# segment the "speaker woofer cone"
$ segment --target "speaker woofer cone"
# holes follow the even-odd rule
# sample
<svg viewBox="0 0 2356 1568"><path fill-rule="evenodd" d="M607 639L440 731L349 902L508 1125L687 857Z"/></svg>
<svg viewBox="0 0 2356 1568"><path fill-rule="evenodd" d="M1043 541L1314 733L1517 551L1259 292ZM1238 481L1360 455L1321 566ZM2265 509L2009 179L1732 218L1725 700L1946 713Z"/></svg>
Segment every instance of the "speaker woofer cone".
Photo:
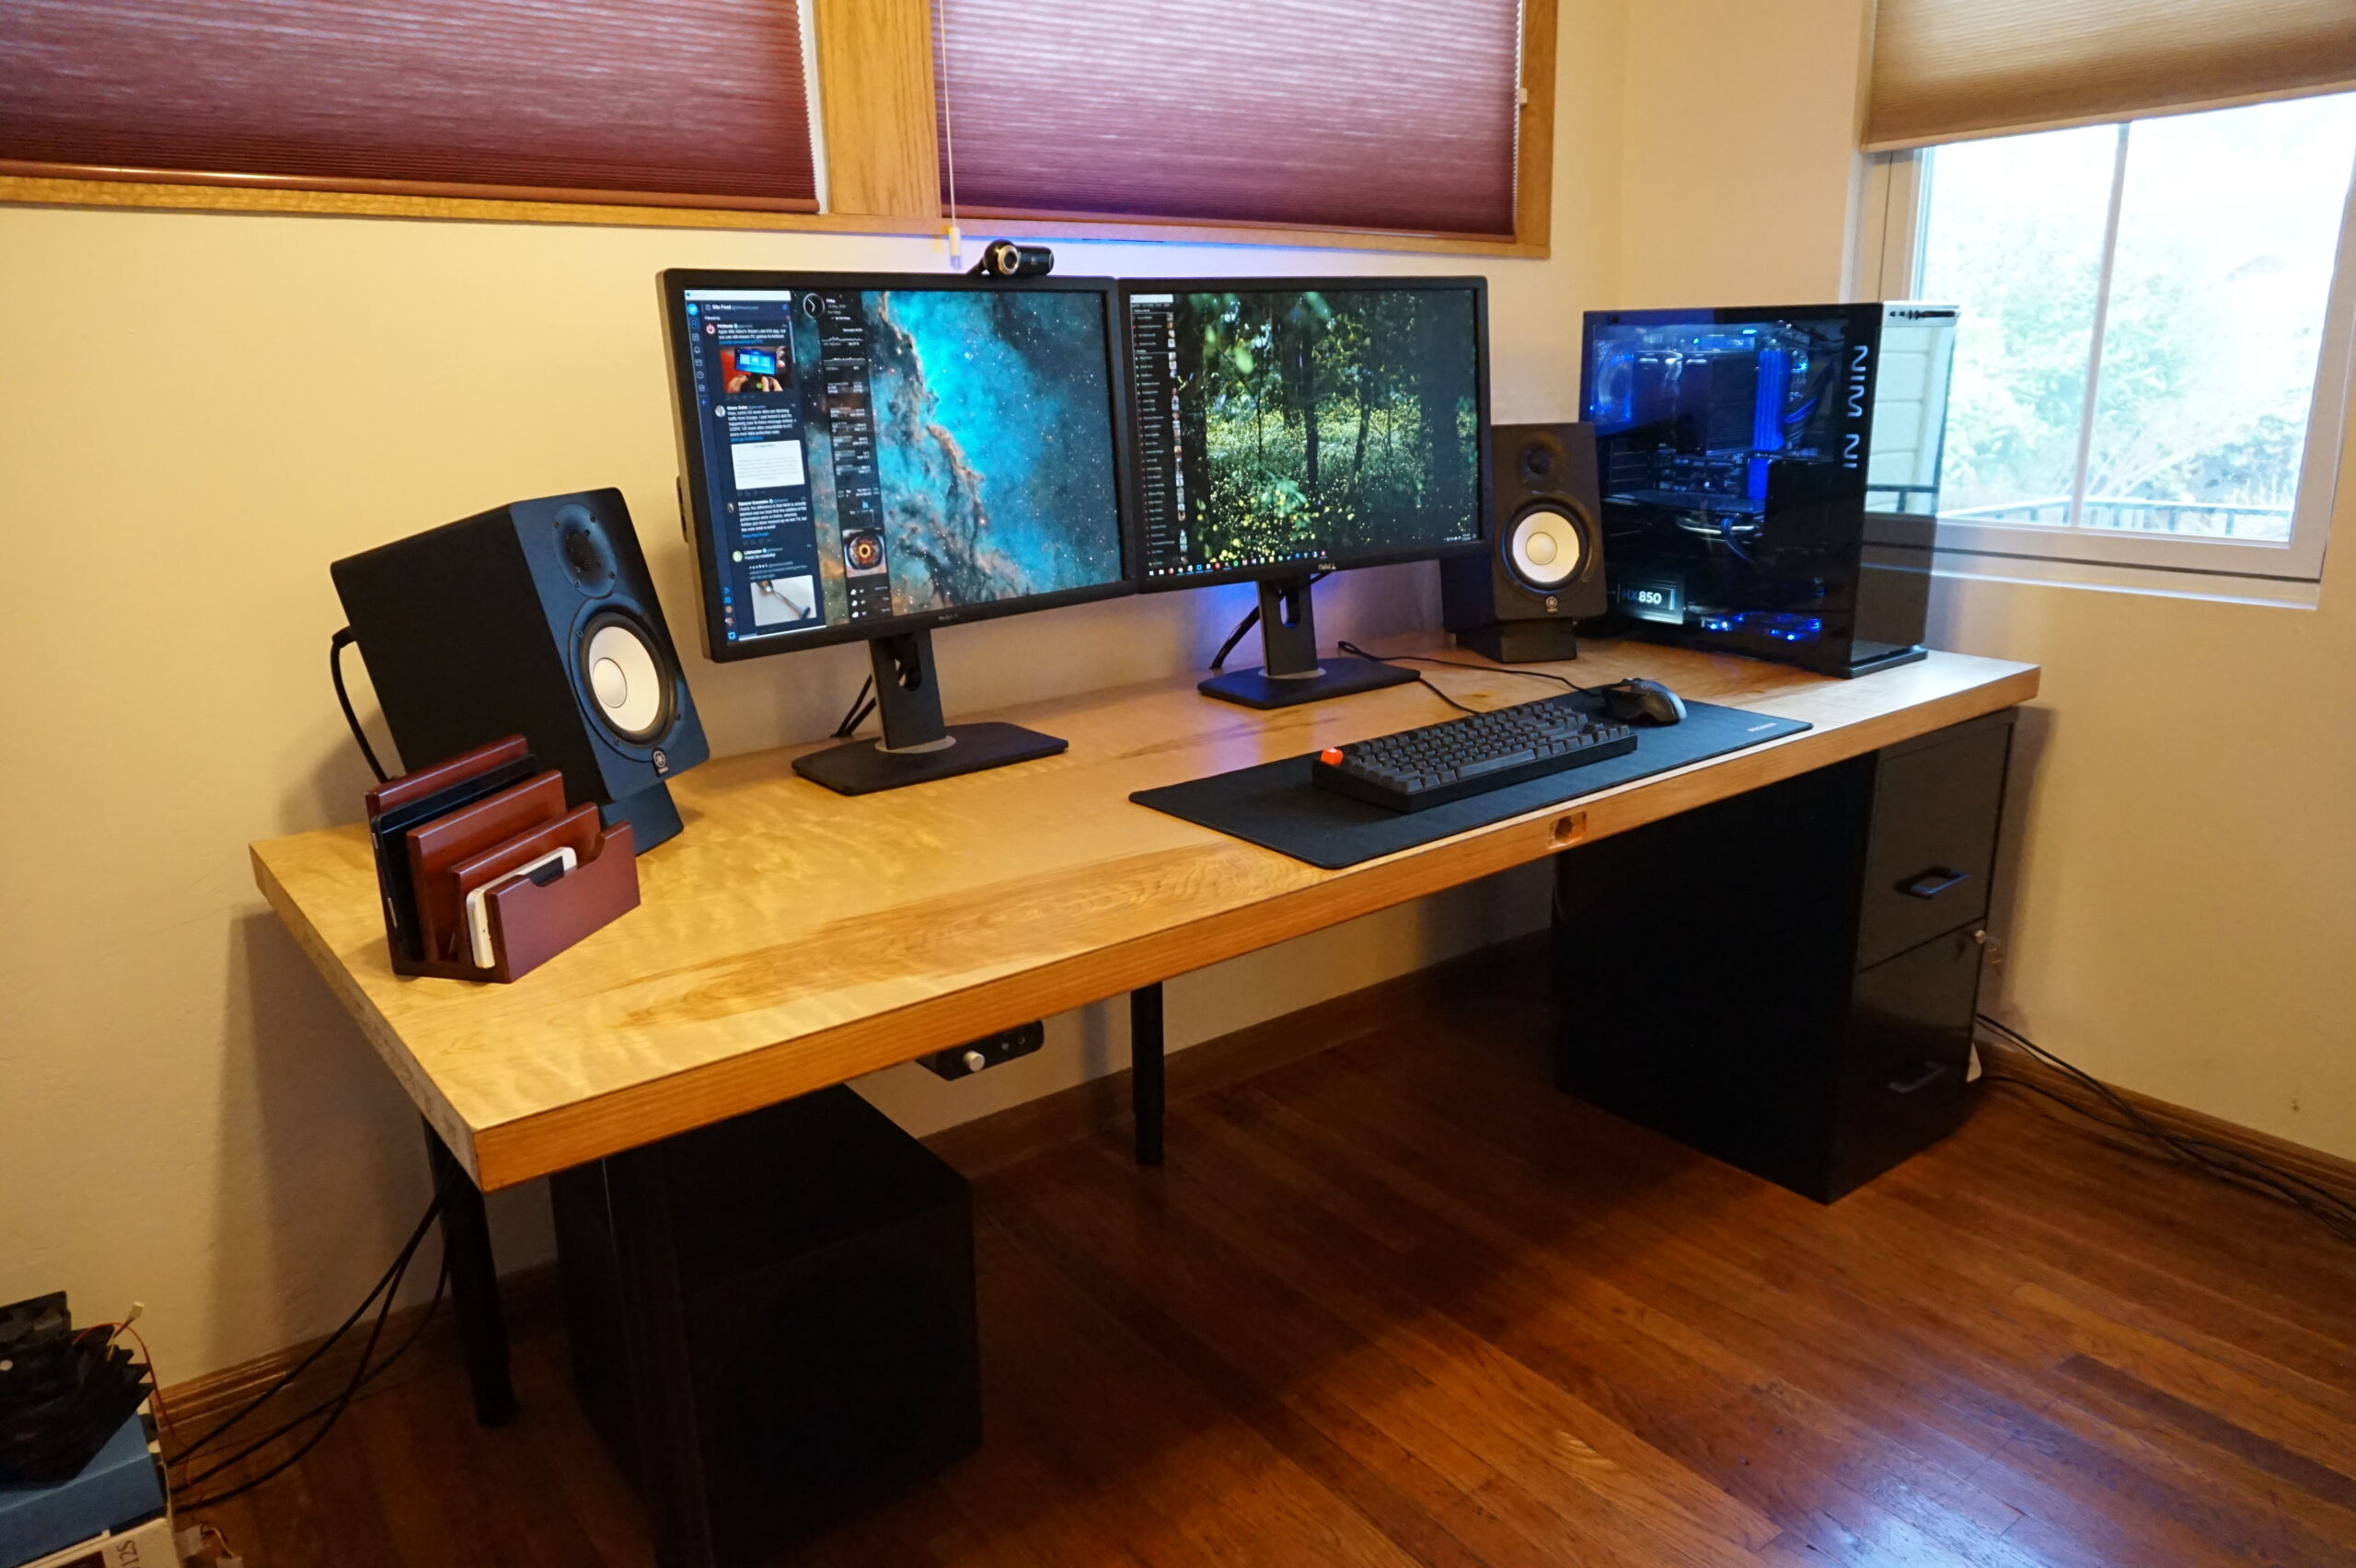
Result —
<svg viewBox="0 0 2356 1568"><path fill-rule="evenodd" d="M583 628L579 644L579 680L585 706L610 732L630 743L645 745L662 735L670 724L674 711L673 675L658 646L643 625L618 611L604 611L593 617Z"/></svg>
<svg viewBox="0 0 2356 1568"><path fill-rule="evenodd" d="M1561 505L1545 504L1532 507L1515 519L1503 542L1504 559L1509 573L1525 586L1541 593L1551 592L1580 577L1588 561L1591 529L1581 516Z"/></svg>

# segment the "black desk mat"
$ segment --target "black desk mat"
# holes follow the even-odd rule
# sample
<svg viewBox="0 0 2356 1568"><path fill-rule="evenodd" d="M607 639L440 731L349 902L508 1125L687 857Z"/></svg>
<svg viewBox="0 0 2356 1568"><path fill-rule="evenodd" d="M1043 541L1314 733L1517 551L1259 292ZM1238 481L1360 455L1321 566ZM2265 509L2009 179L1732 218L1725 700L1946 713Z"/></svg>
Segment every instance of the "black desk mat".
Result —
<svg viewBox="0 0 2356 1568"><path fill-rule="evenodd" d="M1633 753L1414 813L1400 813L1320 789L1310 781L1312 753L1132 794L1133 801L1326 869L1339 869L1807 730L1807 722L1688 700L1686 720L1671 727L1638 726L1639 744Z"/></svg>

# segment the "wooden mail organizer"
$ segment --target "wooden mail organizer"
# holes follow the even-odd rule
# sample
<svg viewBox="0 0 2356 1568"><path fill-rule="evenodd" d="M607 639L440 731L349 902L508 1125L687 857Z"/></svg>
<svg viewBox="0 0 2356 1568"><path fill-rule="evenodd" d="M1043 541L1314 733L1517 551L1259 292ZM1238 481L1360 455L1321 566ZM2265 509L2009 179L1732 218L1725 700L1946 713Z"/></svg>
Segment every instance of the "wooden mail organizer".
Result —
<svg viewBox="0 0 2356 1568"><path fill-rule="evenodd" d="M511 983L639 905L634 832L627 822L606 831L595 803L566 810L564 776L538 767L525 737L516 734L382 783L364 797L388 961L398 975Z"/></svg>

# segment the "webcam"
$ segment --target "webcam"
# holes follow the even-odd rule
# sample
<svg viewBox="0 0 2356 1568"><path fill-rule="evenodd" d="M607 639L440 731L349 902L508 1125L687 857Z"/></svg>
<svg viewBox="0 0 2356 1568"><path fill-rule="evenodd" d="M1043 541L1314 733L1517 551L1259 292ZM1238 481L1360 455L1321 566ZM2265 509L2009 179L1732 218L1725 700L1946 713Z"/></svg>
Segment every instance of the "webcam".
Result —
<svg viewBox="0 0 2356 1568"><path fill-rule="evenodd" d="M1044 246L1027 246L1002 239L989 243L984 249L980 259L970 271L971 275L1007 279L1043 277L1053 271L1055 260L1052 249Z"/></svg>

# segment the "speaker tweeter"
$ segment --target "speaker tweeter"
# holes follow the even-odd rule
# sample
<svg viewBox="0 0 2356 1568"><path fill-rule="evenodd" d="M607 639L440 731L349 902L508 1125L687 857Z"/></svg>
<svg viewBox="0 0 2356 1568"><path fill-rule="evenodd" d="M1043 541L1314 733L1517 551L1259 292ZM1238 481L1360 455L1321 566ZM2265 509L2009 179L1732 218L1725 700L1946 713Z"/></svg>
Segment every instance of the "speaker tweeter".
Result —
<svg viewBox="0 0 2356 1568"><path fill-rule="evenodd" d="M1574 622L1606 611L1595 441L1591 426L1581 423L1497 425L1492 427L1490 455L1493 477L1492 550L1442 561L1443 620L1461 644L1505 663L1568 659L1577 655Z"/></svg>

